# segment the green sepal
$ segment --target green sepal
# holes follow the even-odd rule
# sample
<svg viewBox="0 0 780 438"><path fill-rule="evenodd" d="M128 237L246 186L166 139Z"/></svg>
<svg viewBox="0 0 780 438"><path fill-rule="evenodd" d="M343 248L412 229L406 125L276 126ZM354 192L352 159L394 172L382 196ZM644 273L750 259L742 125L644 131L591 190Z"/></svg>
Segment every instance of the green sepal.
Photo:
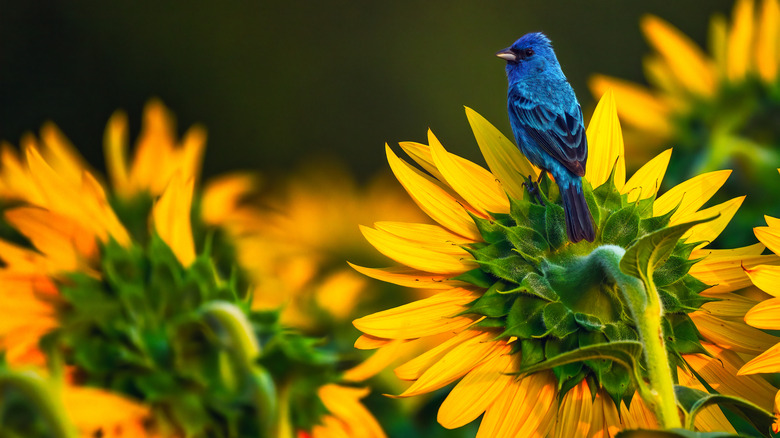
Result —
<svg viewBox="0 0 780 438"><path fill-rule="evenodd" d="M576 350L578 342L576 335L571 337L560 339L547 339L545 345L545 358L554 358L559 356L564 352ZM582 372L584 365L583 361L575 361L556 366L551 369L558 380L558 387L561 391L565 382L577 376Z"/></svg>
<svg viewBox="0 0 780 438"><path fill-rule="evenodd" d="M510 242L513 246L513 250L520 254L524 259L538 264L541 256L550 248L544 236L537 231L528 227L518 226L507 228L506 235Z"/></svg>
<svg viewBox="0 0 780 438"><path fill-rule="evenodd" d="M501 317L507 315L512 304L512 297L501 293L499 289L506 286L500 282L496 282L483 294L477 299L468 305L468 308L458 314L458 316L466 314L472 314L494 318Z"/></svg>
<svg viewBox="0 0 780 438"><path fill-rule="evenodd" d="M570 334L576 332L578 326L573 313L563 304L559 302L550 302L544 308L542 314L545 327L547 327L547 332L546 334L558 339L564 339Z"/></svg>
<svg viewBox="0 0 780 438"><path fill-rule="evenodd" d="M515 336L521 339L543 336L547 330L543 321L543 310L546 302L535 297L527 295L520 294L514 302L507 316L506 323L506 328L500 337L505 338Z"/></svg>
<svg viewBox="0 0 780 438"><path fill-rule="evenodd" d="M530 366L542 362L545 358L545 341L542 339L523 339L519 341L521 356L521 363L525 366Z"/></svg>
<svg viewBox="0 0 780 438"><path fill-rule="evenodd" d="M534 272L529 272L522 280L519 287L509 290L503 293L516 293L523 292L531 294L547 301L557 301L561 298L558 295L548 282L546 278Z"/></svg>
<svg viewBox="0 0 780 438"><path fill-rule="evenodd" d="M516 200L510 197L510 216L515 220L516 224L526 224L536 230L541 230L545 228L545 207L525 200Z"/></svg>
<svg viewBox="0 0 780 438"><path fill-rule="evenodd" d="M698 262L697 260L690 260L686 257L682 257L676 254L671 254L666 260L660 268L654 271L653 279L657 287L663 287L676 282L683 278L689 271L692 266Z"/></svg>
<svg viewBox="0 0 780 438"><path fill-rule="evenodd" d="M603 331L605 335L610 342L627 341L639 341L639 336L637 331L624 322L619 322L615 323L607 323Z"/></svg>
<svg viewBox="0 0 780 438"><path fill-rule="evenodd" d="M631 242L637 238L639 227L639 218L634 205L629 205L611 214L607 219L601 230L601 238L603 243L616 245L624 248L628 247Z"/></svg>
<svg viewBox="0 0 780 438"><path fill-rule="evenodd" d="M614 184L614 174L615 170L613 166L610 176L607 181L595 189L593 193L596 200L601 209L609 214L622 208L624 204L625 195L622 195Z"/></svg>
<svg viewBox="0 0 780 438"><path fill-rule="evenodd" d="M674 350L680 354L707 354L706 349L702 346L700 342L702 338L694 322L686 314L674 314L667 315L665 319L670 323L674 338L673 341Z"/></svg>
<svg viewBox="0 0 780 438"><path fill-rule="evenodd" d="M679 385L675 385L675 393L678 403L686 412L686 428L693 429L695 418L701 410L710 405L728 405L734 408L733 411L748 422L759 431L769 431L774 420L774 415L760 407L742 398L720 394L711 394L700 390Z"/></svg>
<svg viewBox="0 0 780 438"><path fill-rule="evenodd" d="M496 281L491 276L480 268L471 270L452 278L455 280L464 282L483 288L488 288Z"/></svg>
<svg viewBox="0 0 780 438"><path fill-rule="evenodd" d="M566 233L565 216L563 208L559 204L547 203L545 210L545 232L549 246L556 250L568 241L568 237Z"/></svg>
<svg viewBox="0 0 780 438"><path fill-rule="evenodd" d="M491 274L501 279L517 284L521 283L527 274L534 271L533 266L519 255L514 254L506 257L495 258L485 261L477 260L480 265Z"/></svg>
<svg viewBox="0 0 780 438"><path fill-rule="evenodd" d="M506 240L506 227L497 221L496 220L486 219L475 215L469 212L470 217L474 222L478 230L484 241L489 244L494 244Z"/></svg>

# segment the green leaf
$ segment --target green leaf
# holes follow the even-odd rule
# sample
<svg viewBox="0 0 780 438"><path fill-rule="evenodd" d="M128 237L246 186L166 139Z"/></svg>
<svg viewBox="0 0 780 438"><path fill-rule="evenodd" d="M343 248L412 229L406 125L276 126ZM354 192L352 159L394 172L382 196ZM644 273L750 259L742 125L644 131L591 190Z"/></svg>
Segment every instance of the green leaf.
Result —
<svg viewBox="0 0 780 438"><path fill-rule="evenodd" d="M679 239L693 226L713 220L715 217L693 221L664 228L641 237L638 241L627 250L620 262L620 268L622 272L641 279L648 285L648 279L652 278L654 272L672 253Z"/></svg>
<svg viewBox="0 0 780 438"><path fill-rule="evenodd" d="M608 217L602 229L602 242L606 244L613 244L624 248L628 246L637 236L639 228L639 218L634 205L630 205L615 212Z"/></svg>
<svg viewBox="0 0 780 438"><path fill-rule="evenodd" d="M676 429L665 430L627 430L619 432L616 436L616 438L739 438L739 435L736 435L725 432L697 432L689 430L674 428Z"/></svg>
<svg viewBox="0 0 780 438"><path fill-rule="evenodd" d="M679 404L688 413L687 420L687 428L692 429L696 415L703 409L711 405L728 405L735 407L735 412L749 422L759 431L765 431L770 429L774 420L774 415L760 407L742 398L720 394L712 394L692 388L676 385L675 388L675 394Z"/></svg>
<svg viewBox="0 0 780 438"><path fill-rule="evenodd" d="M638 369L638 360L642 352L642 343L634 341L617 341L604 344L600 344L583 347L549 358L542 362L531 365L522 364L516 375L525 375L536 372L571 363L589 360L604 359L609 359L628 369L634 370Z"/></svg>

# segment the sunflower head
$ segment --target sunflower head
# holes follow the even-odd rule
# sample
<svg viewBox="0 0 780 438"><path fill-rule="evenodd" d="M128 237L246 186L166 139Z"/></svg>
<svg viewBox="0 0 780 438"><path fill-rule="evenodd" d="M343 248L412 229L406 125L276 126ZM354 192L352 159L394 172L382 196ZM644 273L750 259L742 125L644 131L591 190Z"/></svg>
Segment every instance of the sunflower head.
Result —
<svg viewBox="0 0 780 438"><path fill-rule="evenodd" d="M616 415L628 406L647 409L637 402L635 382L647 380L647 364L642 356L638 309L650 308L645 287L652 288L660 303L654 307L667 352L659 353L682 369L688 369L688 358L709 354L704 341L714 341L701 333L693 317L702 306L713 300L710 286L697 277L709 271L703 247L720 233L739 207L742 197L703 209L729 176L728 170L697 176L657 196L672 150L661 153L626 180L622 137L611 92L602 96L587 131L590 154L582 189L597 227L596 241L572 243L566 237L563 209L557 185L545 176L539 185L539 199L529 195L525 179L539 175L512 143L482 117L467 108L468 119L490 170L449 153L429 131L429 144L401 143L401 147L427 172L414 168L387 148L391 169L414 200L438 225L380 222L362 231L379 251L405 266L379 269L356 267L366 275L397 284L434 289L439 294L353 321L364 334L356 343L357 348L379 348L382 352L432 341L435 346L395 369L399 378L414 381L401 397L429 392L461 379L439 410L439 421L447 428L462 426L485 412L480 432L489 435L505 429L505 434L546 433L555 426L557 436L573 436L579 422L548 412L536 412L534 400L558 398L561 411L586 412L585 399L592 399L594 430L606 431L620 423ZM524 426L514 420L504 423L508 408L529 420ZM637 424L654 427L641 419ZM731 290L724 284L719 293Z"/></svg>

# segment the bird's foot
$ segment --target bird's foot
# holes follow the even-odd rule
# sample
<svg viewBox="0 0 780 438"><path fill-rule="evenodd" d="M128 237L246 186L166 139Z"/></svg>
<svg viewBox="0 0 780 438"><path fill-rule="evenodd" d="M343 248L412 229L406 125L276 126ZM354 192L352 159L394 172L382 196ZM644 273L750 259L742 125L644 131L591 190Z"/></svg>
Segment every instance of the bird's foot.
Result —
<svg viewBox="0 0 780 438"><path fill-rule="evenodd" d="M525 187L529 194L538 200L539 204L544 206L545 204L540 194L539 186L539 182L534 182L531 175L526 177L526 181L522 183L524 187Z"/></svg>

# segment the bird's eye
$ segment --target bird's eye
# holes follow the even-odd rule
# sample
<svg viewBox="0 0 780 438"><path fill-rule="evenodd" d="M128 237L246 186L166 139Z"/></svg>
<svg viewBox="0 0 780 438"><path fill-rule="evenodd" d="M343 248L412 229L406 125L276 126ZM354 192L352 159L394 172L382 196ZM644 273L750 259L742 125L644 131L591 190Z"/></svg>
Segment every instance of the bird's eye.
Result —
<svg viewBox="0 0 780 438"><path fill-rule="evenodd" d="M527 48L524 53L525 57L529 57L535 54L534 50L532 48Z"/></svg>

